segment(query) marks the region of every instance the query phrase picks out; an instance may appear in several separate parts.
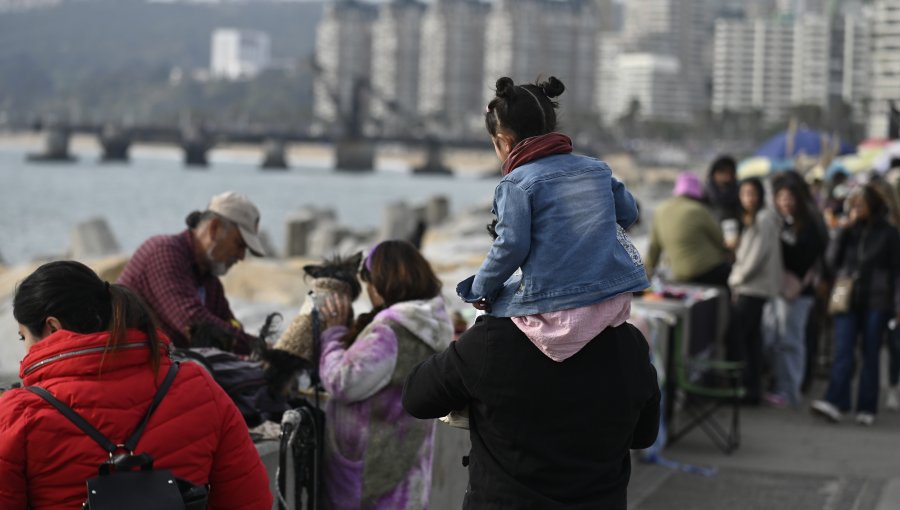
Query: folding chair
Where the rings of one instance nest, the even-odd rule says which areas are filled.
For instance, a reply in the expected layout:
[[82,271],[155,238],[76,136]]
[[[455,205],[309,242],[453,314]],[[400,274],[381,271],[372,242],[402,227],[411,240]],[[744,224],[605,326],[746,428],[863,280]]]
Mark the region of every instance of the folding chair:
[[[677,418],[670,424],[668,442],[672,444],[698,426],[706,433],[716,446],[728,455],[740,446],[740,402],[745,393],[742,383],[744,364],[740,362],[732,362],[696,356],[696,349],[691,349],[690,340],[686,338],[685,328],[677,328],[674,334],[670,376],[674,381],[675,388],[681,391],[684,397],[682,411],[690,417],[685,424],[677,423]],[[731,408],[731,415],[726,427],[716,418],[716,412],[726,406]]]

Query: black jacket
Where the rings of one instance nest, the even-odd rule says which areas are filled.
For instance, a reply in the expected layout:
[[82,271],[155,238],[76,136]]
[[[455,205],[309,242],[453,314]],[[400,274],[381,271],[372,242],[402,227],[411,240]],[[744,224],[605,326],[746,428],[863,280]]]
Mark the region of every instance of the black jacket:
[[741,213],[741,207],[739,199],[739,187],[737,182],[732,183],[724,188],[720,188],[713,180],[710,174],[706,184],[706,200],[713,214],[719,223],[727,219],[731,219],[740,220]]
[[468,509],[626,509],[626,489],[630,475],[630,449],[646,448],[654,442],[658,432],[660,395],[655,372],[649,360],[648,345],[639,331],[629,324],[607,329],[575,355],[560,364],[543,355],[508,318],[483,317],[445,351],[421,363],[408,377],[404,388],[403,405],[412,415],[423,419],[436,418],[469,406],[471,447],[469,462],[469,484],[463,508]]
[[859,223],[846,228],[839,233],[832,244],[828,255],[829,263],[838,276],[850,276],[855,278],[852,306],[858,310],[878,310],[900,315],[900,234],[897,229],[881,218],[872,223]]

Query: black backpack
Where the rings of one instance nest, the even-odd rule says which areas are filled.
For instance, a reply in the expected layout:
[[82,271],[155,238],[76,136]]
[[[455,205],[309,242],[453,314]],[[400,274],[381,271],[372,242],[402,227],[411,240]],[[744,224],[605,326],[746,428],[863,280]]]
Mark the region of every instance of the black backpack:
[[173,352],[173,356],[184,361],[196,362],[206,369],[234,402],[248,426],[252,428],[267,420],[279,422],[281,418],[281,414],[289,408],[283,396],[273,394],[269,389],[261,362],[243,359],[232,353],[209,347],[177,349]]
[[[208,491],[207,486],[197,486],[185,480],[175,478],[169,470],[153,468],[153,458],[147,452],[137,455],[133,452],[152,414],[159,405],[174,380],[179,368],[178,363],[173,363],[146,413],[129,438],[123,444],[117,444],[107,438],[75,411],[41,387],[33,386],[24,388],[43,398],[109,453],[109,460],[99,466],[99,476],[87,480],[87,499],[82,509],[95,510],[203,510],[207,507]],[[116,454],[120,451],[128,452]]]

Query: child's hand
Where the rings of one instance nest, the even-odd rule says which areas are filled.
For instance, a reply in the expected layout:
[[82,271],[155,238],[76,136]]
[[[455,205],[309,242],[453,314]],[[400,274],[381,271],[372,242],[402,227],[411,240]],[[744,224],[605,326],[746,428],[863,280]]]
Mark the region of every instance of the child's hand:
[[489,302],[484,298],[472,303],[473,307],[480,310],[487,312],[491,312],[491,306]]

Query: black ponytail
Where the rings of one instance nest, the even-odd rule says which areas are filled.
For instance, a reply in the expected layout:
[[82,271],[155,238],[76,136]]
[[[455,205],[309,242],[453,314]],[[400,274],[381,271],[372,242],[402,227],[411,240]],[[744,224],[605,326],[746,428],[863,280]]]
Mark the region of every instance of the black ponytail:
[[107,351],[113,350],[126,339],[126,329],[138,329],[146,335],[151,357],[151,365],[156,371],[160,361],[157,327],[154,317],[142,300],[126,287],[101,280],[93,270],[76,261],[57,261],[42,265],[18,285],[13,302],[13,317],[28,329],[31,334],[38,337],[42,336],[47,318],[52,316],[58,319],[63,329],[84,334],[108,331]]
[[554,99],[560,96],[565,90],[565,86],[559,79],[551,76],[547,81],[518,86],[508,77],[499,78],[495,85],[495,97],[488,105],[485,117],[487,130],[492,136],[496,136],[501,127],[514,136],[516,142],[530,137],[542,135],[555,131],[557,127],[556,111],[559,105]]

